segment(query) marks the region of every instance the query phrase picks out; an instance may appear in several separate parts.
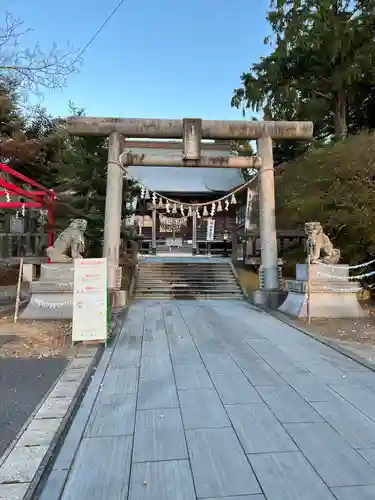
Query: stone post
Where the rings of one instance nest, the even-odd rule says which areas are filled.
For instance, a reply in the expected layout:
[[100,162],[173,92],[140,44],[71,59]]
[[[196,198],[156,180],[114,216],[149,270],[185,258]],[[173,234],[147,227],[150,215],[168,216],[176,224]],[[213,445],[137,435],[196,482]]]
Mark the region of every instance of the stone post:
[[121,229],[122,199],[123,177],[123,172],[119,164],[119,157],[122,151],[123,141],[123,136],[116,132],[114,132],[109,136],[108,153],[107,183],[106,190],[105,215],[104,230],[104,238],[103,257],[108,258],[108,285],[109,289],[116,289],[116,270],[119,264],[120,233]]
[[270,291],[279,289],[278,268],[278,256],[276,230],[274,173],[273,162],[272,137],[262,137],[257,140],[257,145],[258,153],[262,160],[262,164],[260,169],[259,190],[260,233],[261,251],[261,264],[263,268],[264,276],[264,289]]
[[196,255],[197,253],[197,215],[195,210],[193,210],[192,225],[192,255]]
[[156,255],[156,236],[157,214],[155,206],[152,210],[152,245],[151,251],[152,255]]

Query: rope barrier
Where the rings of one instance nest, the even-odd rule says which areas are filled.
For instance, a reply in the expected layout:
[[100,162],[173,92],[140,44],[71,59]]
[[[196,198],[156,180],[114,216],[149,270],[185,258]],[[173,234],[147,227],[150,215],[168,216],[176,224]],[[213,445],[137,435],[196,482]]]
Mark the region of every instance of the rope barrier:
[[365,273],[360,275],[344,277],[336,276],[320,272],[316,273],[320,276],[322,276],[337,280],[341,280],[345,281],[350,280],[356,280],[354,279],[360,280],[367,277],[375,275],[375,271],[370,271],[372,272]]
[[73,266],[68,268],[64,268],[56,267],[50,264],[48,264],[48,270],[52,270],[59,271],[64,273],[68,272],[72,272],[74,271],[74,267]]
[[32,303],[38,306],[39,307],[50,309],[56,309],[67,307],[69,307],[73,305],[73,301],[57,302],[48,302],[35,298],[31,298],[30,303]]
[[[374,263],[375,263],[375,259],[372,260],[361,264],[359,264],[351,266],[347,266],[348,269],[357,269],[359,268],[368,266]],[[324,263],[320,263],[322,264],[326,267],[335,268],[339,268],[342,266],[333,265]]]
[[325,287],[322,289],[335,292],[346,293],[356,293],[360,292],[364,290],[362,287],[354,288],[353,289],[347,288],[348,289],[342,288],[338,289],[330,287]]
[[[178,200],[164,196],[139,182],[135,177],[131,175],[123,164],[119,161],[107,161],[118,166],[119,166],[125,174],[142,187],[141,198],[151,199],[156,206],[156,198],[159,197],[159,205],[163,200],[167,202],[166,207],[167,213],[171,212],[168,204],[173,204],[172,214],[176,214],[178,204],[182,216],[185,217],[184,209],[188,207],[189,211],[188,216],[192,216],[191,209],[195,209],[200,219],[199,208],[204,208],[203,216],[213,216],[217,207],[217,211],[222,211],[221,202],[225,201],[226,205],[224,210],[228,210],[229,204],[236,204],[235,195],[247,187],[264,172],[270,170],[274,171],[273,167],[260,170],[250,179],[240,186],[234,189],[225,195],[213,201],[197,203],[184,203]],[[346,277],[339,277],[319,272],[318,275],[334,279],[343,281],[366,278],[375,275],[375,271],[359,275]],[[375,263],[375,259],[368,262],[351,266],[347,266],[348,269],[357,269],[368,266]],[[326,267],[336,269],[342,267],[340,266],[321,263]],[[208,205],[212,207],[210,215],[207,210]],[[252,201],[252,195],[249,200],[251,207]],[[228,198],[232,198],[229,203]],[[158,212],[159,217],[162,215]]]
[[[125,174],[143,188],[144,192],[144,198],[149,199],[152,192],[154,196],[154,198],[158,196],[160,204],[160,200],[164,200],[169,203],[175,205],[179,205],[184,207],[198,209],[203,207],[219,205],[223,201],[229,204],[228,198],[231,198],[230,204],[235,204],[236,202],[235,195],[247,187],[264,172],[270,170],[274,171],[274,168],[267,168],[259,171],[250,179],[243,184],[235,188],[223,196],[213,201],[197,203],[184,203],[178,200],[161,195],[159,192],[153,190],[139,182],[135,177],[130,174],[126,168],[121,162],[112,160],[107,162],[119,166]],[[154,204],[156,204],[156,199],[154,199]],[[226,205],[225,209],[228,209]],[[142,193],[141,196],[143,198]]]

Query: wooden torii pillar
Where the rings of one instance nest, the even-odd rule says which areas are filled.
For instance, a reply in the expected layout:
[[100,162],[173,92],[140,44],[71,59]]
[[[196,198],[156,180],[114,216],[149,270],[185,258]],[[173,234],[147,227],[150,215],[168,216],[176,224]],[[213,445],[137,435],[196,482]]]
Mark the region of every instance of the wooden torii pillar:
[[[115,289],[116,283],[115,271],[119,261],[120,232],[122,203],[122,190],[123,172],[120,162],[125,166],[154,166],[232,168],[260,168],[259,185],[260,232],[261,246],[261,262],[264,274],[264,292],[273,292],[279,289],[277,262],[278,258],[277,251],[273,154],[272,141],[280,139],[291,139],[310,140],[313,136],[313,122],[229,121],[209,121],[194,118],[178,119],[151,119],[68,117],[60,122],[70,135],[109,137],[109,143],[103,255],[109,259],[109,288]],[[183,139],[183,154],[172,157],[138,155],[123,151],[124,137],[128,138]],[[201,155],[201,139],[222,140],[257,140],[257,147],[259,158],[239,157],[217,157]]]

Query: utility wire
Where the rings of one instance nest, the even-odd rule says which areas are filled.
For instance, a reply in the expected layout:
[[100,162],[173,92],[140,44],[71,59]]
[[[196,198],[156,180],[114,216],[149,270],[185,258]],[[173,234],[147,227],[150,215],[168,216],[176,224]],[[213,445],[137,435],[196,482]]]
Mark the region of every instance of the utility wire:
[[126,0],[120,0],[120,1],[114,9],[108,16],[102,24],[89,41],[80,52],[73,62],[73,65],[78,61],[91,45],[102,31],[104,28],[120,8]]

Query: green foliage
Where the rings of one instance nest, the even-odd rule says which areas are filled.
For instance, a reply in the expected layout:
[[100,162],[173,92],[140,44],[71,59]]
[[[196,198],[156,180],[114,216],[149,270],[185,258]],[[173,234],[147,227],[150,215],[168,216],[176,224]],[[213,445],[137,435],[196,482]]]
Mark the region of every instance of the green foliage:
[[94,137],[74,137],[69,139],[69,146],[65,149],[58,179],[64,188],[59,197],[64,207],[64,214],[60,213],[60,225],[66,225],[68,220],[75,218],[85,218],[88,222],[86,237],[90,243],[89,250],[94,250],[94,254],[98,253],[103,235],[103,226],[105,207],[106,181],[106,163],[108,154],[105,139]]
[[6,162],[10,167],[48,187],[56,186],[56,177],[61,159],[62,140],[56,132],[55,121],[48,114],[44,108],[36,107],[26,116],[22,113],[18,103],[17,87],[9,81],[6,85],[0,86],[0,161]]
[[237,152],[239,156],[248,156],[246,157],[252,156],[255,154],[254,150],[250,141],[246,140],[231,140],[230,144],[232,151]]
[[273,51],[269,56],[264,57],[241,76],[242,87],[234,91],[232,106],[262,110],[269,119],[301,120],[306,119],[314,121],[315,127],[315,136],[323,139],[334,135],[338,138],[345,136],[354,118],[352,108],[359,105],[357,90],[368,91],[368,85],[362,88],[364,81],[374,81],[373,66],[375,55],[375,5],[374,1],[324,0],[273,0],[267,17],[273,34],[264,41],[273,47]]
[[360,262],[375,254],[375,134],[363,132],[357,136],[349,136],[346,140],[321,148],[315,148],[304,158],[300,157],[290,164],[276,180],[277,224],[283,228],[303,228],[304,221],[315,220],[322,222],[324,228],[342,251],[344,261],[352,264]]
[[[13,136],[13,134],[20,130],[23,124],[23,120],[19,113],[17,102],[16,86],[10,81],[6,80],[0,84],[0,136],[2,140],[0,144],[0,149],[4,140]],[[0,157],[1,155],[1,148],[0,150]]]
[[[65,220],[78,217],[86,218],[88,225],[86,236],[90,243],[88,251],[91,255],[100,255],[104,229],[108,148],[107,138],[88,136],[86,137],[70,137],[66,138],[67,143],[64,149],[58,177],[59,183],[65,187],[65,193],[60,194],[60,199],[64,201],[65,213]],[[133,212],[126,208],[126,202],[132,199],[137,191],[136,187],[133,182],[127,180],[123,185],[123,202],[122,219]],[[70,115],[81,116],[85,115],[85,110],[70,103]],[[130,236],[124,233],[123,237]]]
[[[271,54],[254,63],[241,77],[242,86],[234,91],[231,105],[244,110],[263,111],[265,120],[311,120],[314,124],[314,141],[310,144],[293,141],[279,141],[274,144],[274,160],[276,165],[283,163],[288,164],[276,181],[277,199],[277,223],[280,228],[302,228],[305,221],[318,220],[342,251],[344,262],[357,263],[373,256],[375,252],[375,200],[375,134],[367,132],[375,129],[375,0],[271,0],[267,18],[272,32],[264,43],[272,48]],[[299,257],[295,254],[289,253],[290,260]]]
[[[71,219],[81,217],[88,220],[87,238],[88,242],[88,256],[100,255],[101,251],[104,225],[106,182],[106,172],[108,153],[108,147],[106,138],[90,137],[68,137],[57,125],[57,120],[50,116],[44,108],[36,107],[25,117],[18,106],[16,86],[0,87],[0,159],[19,172],[50,188],[54,189],[57,195],[55,211],[56,230],[66,228]],[[124,185],[122,218],[126,216],[130,210],[125,210],[126,201],[133,197],[135,189],[132,182],[127,181]],[[71,114],[83,115],[85,111],[71,104]],[[123,233],[123,237],[129,236]]]

